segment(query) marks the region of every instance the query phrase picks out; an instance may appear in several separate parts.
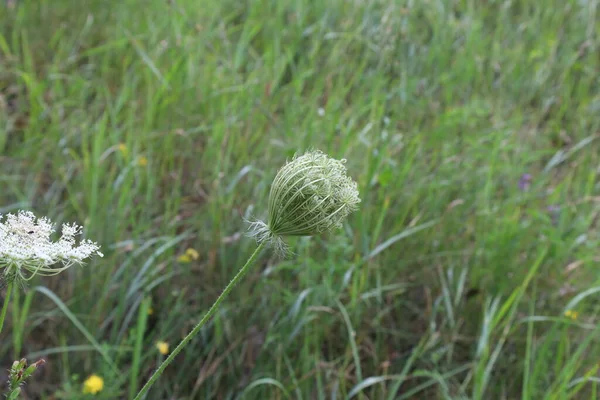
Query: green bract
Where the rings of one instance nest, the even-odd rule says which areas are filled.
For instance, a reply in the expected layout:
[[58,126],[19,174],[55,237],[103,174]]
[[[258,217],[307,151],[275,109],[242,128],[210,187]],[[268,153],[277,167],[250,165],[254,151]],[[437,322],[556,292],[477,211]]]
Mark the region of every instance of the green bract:
[[286,246],[281,237],[286,236],[311,236],[335,228],[339,228],[346,217],[358,208],[360,201],[357,185],[346,173],[345,160],[336,160],[319,151],[311,151],[300,156],[296,156],[283,167],[279,171],[272,184],[269,197],[268,220],[266,224],[261,221],[252,222],[250,227],[251,235],[259,242],[266,241],[281,253],[285,252]]

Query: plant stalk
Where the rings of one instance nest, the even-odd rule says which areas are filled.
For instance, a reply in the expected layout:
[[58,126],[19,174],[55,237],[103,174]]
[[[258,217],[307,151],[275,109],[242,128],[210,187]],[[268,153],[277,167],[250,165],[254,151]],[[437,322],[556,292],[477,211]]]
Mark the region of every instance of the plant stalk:
[[8,284],[6,292],[6,297],[5,297],[1,313],[0,314],[0,333],[2,330],[3,326],[6,314],[7,314],[8,307],[10,300],[11,295],[13,288],[13,284],[12,282]]
[[201,320],[188,334],[169,355],[162,363],[135,397],[134,400],[141,400],[160,376],[166,368],[189,342],[192,339],[198,334],[201,329],[216,312],[220,304],[228,295],[235,286],[243,277],[251,266],[255,263],[257,257],[267,242],[261,242],[245,264],[225,288],[221,294],[216,300],[209,310]]

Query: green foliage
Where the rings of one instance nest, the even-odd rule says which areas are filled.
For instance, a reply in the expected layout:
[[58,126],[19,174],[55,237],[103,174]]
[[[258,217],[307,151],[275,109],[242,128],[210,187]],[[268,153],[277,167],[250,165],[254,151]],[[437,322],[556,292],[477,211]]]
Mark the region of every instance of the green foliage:
[[[101,244],[105,258],[95,258],[84,268],[72,268],[55,277],[31,280],[26,294],[15,289],[0,338],[0,370],[8,371],[14,359],[46,359],[49,363],[21,389],[31,398],[92,398],[82,393],[83,381],[93,373],[103,377],[104,389],[93,398],[123,399],[144,383],[163,358],[154,345],[161,340],[174,346],[199,320],[255,248],[243,219],[267,218],[269,187],[280,166],[295,153],[316,147],[337,159],[346,158],[349,175],[357,181],[362,203],[341,230],[313,238],[293,238],[288,243],[295,254],[282,262],[266,252],[215,315],[158,381],[148,399],[182,398],[311,399],[350,398],[411,399],[574,399],[598,397],[598,252],[600,92],[599,12],[596,1],[342,1],[280,0],[232,1],[152,0],[143,2],[19,0],[10,9],[0,4],[0,214],[27,208],[58,223],[79,221],[86,236]],[[197,250],[198,259],[180,258],[189,248]]]

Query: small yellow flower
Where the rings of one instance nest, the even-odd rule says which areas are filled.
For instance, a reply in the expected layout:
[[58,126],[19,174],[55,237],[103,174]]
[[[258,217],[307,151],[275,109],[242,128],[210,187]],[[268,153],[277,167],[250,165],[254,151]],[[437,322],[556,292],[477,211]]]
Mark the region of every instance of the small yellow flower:
[[87,378],[84,383],[82,392],[85,394],[96,394],[103,390],[104,382],[102,378],[95,374],[93,374]]
[[197,260],[199,257],[199,253],[194,249],[190,248],[186,250],[186,251],[183,255],[179,256],[177,260],[181,263],[189,263],[193,260]]
[[118,146],[118,149],[122,156],[126,157],[128,153],[128,149],[126,145],[124,143],[120,143]]
[[148,160],[145,156],[141,156],[140,158],[139,156],[138,162],[137,162],[139,166],[143,167],[147,166],[148,162]]
[[570,310],[568,310],[564,312],[565,317],[572,319],[573,321],[577,320],[579,313],[576,311]]
[[148,315],[153,315],[154,313],[154,309],[151,307],[149,307],[147,311]]
[[199,254],[195,249],[191,248],[190,248],[186,250],[186,254],[190,257],[192,258],[190,259],[196,260],[199,258]]
[[190,256],[187,254],[183,254],[177,258],[177,261],[181,263],[190,263],[192,261]]
[[158,341],[156,344],[156,347],[161,354],[163,355],[167,355],[169,352],[169,344],[166,342],[162,341]]

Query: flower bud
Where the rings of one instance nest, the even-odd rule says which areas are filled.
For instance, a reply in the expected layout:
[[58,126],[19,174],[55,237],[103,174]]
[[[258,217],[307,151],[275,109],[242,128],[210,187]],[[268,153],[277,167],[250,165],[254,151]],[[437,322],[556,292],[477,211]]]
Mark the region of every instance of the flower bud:
[[300,156],[296,156],[279,170],[272,184],[269,197],[268,212],[268,220],[266,224],[261,221],[252,222],[250,227],[251,235],[259,242],[267,242],[274,247],[280,253],[285,253],[286,246],[281,237],[286,236],[312,236],[332,229],[341,227],[342,223],[350,213],[357,210],[360,200],[357,185],[346,173],[345,160],[336,160],[319,151],[311,151]]

